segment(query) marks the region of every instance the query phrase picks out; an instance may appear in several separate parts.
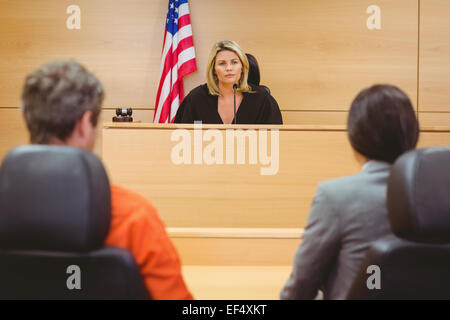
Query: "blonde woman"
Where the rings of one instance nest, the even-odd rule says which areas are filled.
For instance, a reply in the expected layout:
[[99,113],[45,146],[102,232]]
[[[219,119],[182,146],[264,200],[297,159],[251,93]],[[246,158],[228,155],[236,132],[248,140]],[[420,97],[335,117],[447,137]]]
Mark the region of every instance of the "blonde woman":
[[[257,85],[247,83],[249,67],[249,63],[245,54],[236,42],[227,40],[216,43],[213,47],[210,54],[207,67],[207,83],[197,87],[188,94],[182,102],[175,118],[175,123],[192,123],[196,120],[206,124],[282,124],[282,116],[277,103],[267,90]],[[234,111],[234,85],[236,85],[236,119]]]

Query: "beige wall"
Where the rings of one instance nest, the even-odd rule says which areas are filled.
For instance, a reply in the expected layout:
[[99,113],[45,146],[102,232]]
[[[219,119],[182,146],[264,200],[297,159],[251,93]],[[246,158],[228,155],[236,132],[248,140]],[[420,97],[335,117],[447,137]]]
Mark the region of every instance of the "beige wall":
[[[247,51],[257,55],[262,71],[262,83],[270,87],[282,110],[286,124],[344,125],[349,104],[360,89],[377,82],[394,83],[405,90],[418,108],[421,123],[425,126],[448,126],[450,122],[450,95],[447,89],[450,76],[450,23],[447,18],[450,2],[442,0],[346,0],[334,1],[322,0],[244,1],[232,0],[226,1],[190,0],[191,16],[199,71],[185,79],[186,92],[204,81],[205,65],[210,48],[215,41],[223,39],[235,39]],[[0,7],[0,158],[11,146],[28,141],[18,108],[20,93],[25,75],[42,63],[57,59],[76,58],[100,77],[107,91],[104,119],[109,122],[115,107],[132,107],[135,111],[135,119],[146,122],[152,119],[159,68],[167,0],[60,0],[56,1],[2,0]],[[82,8],[82,30],[72,32],[66,28],[66,7],[75,3]],[[373,4],[380,5],[382,29],[370,31],[366,27],[367,7]]]
[[[394,82],[406,90],[416,100],[418,5],[411,5],[411,0],[386,0],[381,3],[382,11],[382,30],[370,31],[366,28],[366,8],[375,0],[342,0],[335,2],[324,0],[307,1],[289,0],[275,2],[270,0],[248,1],[231,0],[227,1],[191,0],[190,7],[199,71],[186,79],[186,91],[203,82],[207,57],[213,43],[222,39],[235,39],[247,51],[257,55],[262,69],[262,81],[271,88],[282,110],[346,110],[351,100],[360,89],[375,82]],[[3,45],[0,55],[1,107],[16,107],[24,76],[37,66],[50,60],[74,57],[96,72],[104,83],[107,91],[106,107],[129,106],[136,108],[153,108],[158,77],[167,0],[76,0],[82,11],[82,28],[78,31],[70,31],[65,27],[66,7],[75,2],[66,0],[48,1],[9,0],[1,2],[0,19],[0,35]]]
[[427,125],[446,125],[450,124],[450,21],[447,16],[450,11],[450,2],[443,0],[422,0],[420,3],[420,27],[419,74],[419,113],[422,124]]

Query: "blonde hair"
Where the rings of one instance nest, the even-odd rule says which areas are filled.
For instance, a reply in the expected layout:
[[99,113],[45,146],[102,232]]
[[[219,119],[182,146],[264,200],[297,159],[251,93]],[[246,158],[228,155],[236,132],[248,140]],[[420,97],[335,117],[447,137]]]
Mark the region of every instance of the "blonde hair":
[[215,43],[210,53],[207,66],[207,72],[206,76],[208,89],[210,94],[216,96],[220,95],[218,84],[218,80],[214,70],[215,68],[216,57],[219,52],[224,51],[231,51],[237,54],[241,62],[242,66],[242,74],[238,85],[237,92],[252,92],[251,88],[248,84],[248,79],[249,63],[247,58],[245,54],[237,43],[233,41],[229,40],[225,40]]

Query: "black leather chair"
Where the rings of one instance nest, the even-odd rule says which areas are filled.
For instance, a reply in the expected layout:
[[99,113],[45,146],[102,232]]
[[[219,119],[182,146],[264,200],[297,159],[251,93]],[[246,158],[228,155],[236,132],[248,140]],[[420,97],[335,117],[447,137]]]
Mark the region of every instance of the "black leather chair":
[[109,231],[111,216],[110,188],[108,178],[101,161],[92,153],[69,147],[43,146],[31,145],[15,148],[5,157],[0,169],[0,299],[145,299],[149,297],[138,268],[131,253],[123,249],[103,246],[103,242]]
[[[376,241],[368,251],[364,261],[348,295],[348,299],[450,299],[450,148],[428,148],[408,152],[399,158],[392,168],[388,186],[387,199],[388,215],[393,235]],[[372,265],[380,266],[381,289],[368,289],[366,282],[373,272],[367,273],[367,268]]]

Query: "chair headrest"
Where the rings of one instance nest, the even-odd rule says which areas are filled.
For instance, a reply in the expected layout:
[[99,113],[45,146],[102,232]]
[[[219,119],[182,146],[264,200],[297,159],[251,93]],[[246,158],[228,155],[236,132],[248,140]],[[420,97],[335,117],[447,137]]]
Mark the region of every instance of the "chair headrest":
[[75,148],[69,147],[34,145],[18,147],[9,152],[0,168],[0,248],[10,249],[64,251],[88,251],[101,247],[109,230],[111,215],[111,206],[109,181],[101,161],[92,153]]
[[416,242],[439,243],[450,243],[450,148],[435,147],[410,151],[400,157],[392,167],[388,185],[387,200],[388,214],[392,230],[397,236]]

